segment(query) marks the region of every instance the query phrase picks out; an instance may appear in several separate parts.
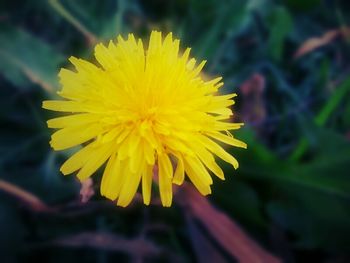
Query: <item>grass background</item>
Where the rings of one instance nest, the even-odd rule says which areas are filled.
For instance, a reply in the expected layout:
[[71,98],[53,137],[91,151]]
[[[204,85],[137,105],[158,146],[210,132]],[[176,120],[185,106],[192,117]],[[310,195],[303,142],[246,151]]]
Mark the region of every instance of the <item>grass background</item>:
[[[37,0],[0,1],[0,262],[76,262],[258,262],[248,256],[258,254],[262,247],[284,262],[350,262],[350,257],[350,140],[350,34],[349,25],[350,5],[349,1],[313,0],[296,1],[248,0],[153,0],[147,1]],[[97,192],[87,204],[80,204],[80,185],[73,176],[63,178],[58,169],[68,153],[53,152],[48,145],[50,134],[45,122],[55,114],[40,109],[42,100],[53,97],[59,87],[57,76],[59,68],[68,65],[67,58],[72,55],[92,60],[93,45],[132,32],[140,37],[147,37],[152,29],[172,32],[182,40],[182,47],[191,46],[194,57],[209,60],[204,70],[208,76],[223,75],[225,83],[224,92],[237,92],[239,96],[235,107],[236,119],[245,121],[246,126],[236,135],[249,144],[248,150],[231,149],[240,162],[240,167],[236,172],[224,164],[226,181],[215,180],[209,204],[205,204],[190,196],[180,197],[171,209],[164,209],[156,204],[146,207],[136,201],[127,209],[118,208],[98,196],[99,176],[94,177],[94,187]],[[222,219],[219,215],[224,215],[237,229],[228,227],[226,236],[217,228]],[[200,214],[188,207],[190,202],[211,208]],[[236,242],[246,244],[246,237],[250,238],[248,249],[243,255],[235,246]]]

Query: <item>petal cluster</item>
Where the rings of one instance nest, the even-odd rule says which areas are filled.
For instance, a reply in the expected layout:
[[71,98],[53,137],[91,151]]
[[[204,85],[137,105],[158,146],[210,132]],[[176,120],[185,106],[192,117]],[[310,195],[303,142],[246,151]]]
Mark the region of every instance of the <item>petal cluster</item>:
[[218,95],[218,90],[223,84],[220,77],[207,81],[199,74],[206,62],[197,63],[195,59],[190,57],[190,49],[180,52],[180,41],[173,38],[171,33],[163,38],[160,32],[152,31],[146,51],[142,41],[130,34],[126,40],[119,36],[116,42],[111,41],[108,45],[98,44],[95,48],[96,65],[84,60],[73,57],[69,61],[76,67],[74,71],[62,68],[59,74],[62,89],[58,94],[64,99],[43,101],[43,108],[55,111],[64,112],[64,116],[48,120],[48,126],[58,130],[53,133],[50,145],[56,150],[64,150],[75,146],[84,145],[62,165],[61,170],[64,175],[76,172],[79,180],[85,180],[105,164],[101,185],[101,195],[115,201],[121,206],[128,206],[141,184],[144,203],[149,205],[151,198],[152,181],[158,182],[161,201],[164,206],[170,206],[172,202],[172,183],[181,185],[186,175],[202,195],[210,194],[212,181],[211,173],[224,180],[224,173],[215,160],[219,158],[231,164],[235,168],[239,167],[237,160],[224,149],[219,143],[245,148],[246,144],[234,138],[230,131],[240,128],[242,124],[229,122],[232,112],[230,107],[236,94]]

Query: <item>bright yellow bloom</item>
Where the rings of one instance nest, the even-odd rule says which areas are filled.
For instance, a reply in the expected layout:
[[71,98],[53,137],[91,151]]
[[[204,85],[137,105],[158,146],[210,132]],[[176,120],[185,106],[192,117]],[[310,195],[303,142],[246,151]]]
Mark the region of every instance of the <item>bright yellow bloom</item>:
[[242,124],[228,122],[232,112],[228,107],[234,104],[233,98],[235,94],[217,96],[217,91],[223,84],[220,77],[207,82],[199,75],[206,61],[196,64],[196,60],[189,57],[190,51],[188,47],[183,54],[179,53],[179,39],[173,39],[171,32],[163,40],[160,32],[152,31],[147,51],[145,51],[141,40],[136,40],[131,33],[126,40],[119,36],[116,44],[111,41],[107,47],[99,43],[95,49],[95,56],[100,66],[95,65],[84,60],[71,57],[70,61],[76,67],[76,72],[62,68],[59,74],[62,86],[62,90],[58,94],[66,100],[43,101],[43,108],[68,113],[67,115],[49,120],[48,127],[60,129],[52,135],[51,146],[56,150],[62,150],[86,143],[83,148],[79,150],[62,165],[61,170],[64,175],[78,171],[77,176],[80,180],[85,180],[107,161],[101,184],[101,195],[116,201],[119,206],[128,206],[142,181],[143,200],[146,205],[150,204],[152,180],[157,173],[161,200],[164,206],[170,206],[172,202],[172,183],[181,185],[186,174],[202,195],[210,194],[212,181],[209,171],[224,180],[224,173],[214,160],[216,156],[231,164],[236,169],[239,163],[217,143],[220,142],[234,146],[246,148],[246,144],[234,138],[229,130],[239,129]]

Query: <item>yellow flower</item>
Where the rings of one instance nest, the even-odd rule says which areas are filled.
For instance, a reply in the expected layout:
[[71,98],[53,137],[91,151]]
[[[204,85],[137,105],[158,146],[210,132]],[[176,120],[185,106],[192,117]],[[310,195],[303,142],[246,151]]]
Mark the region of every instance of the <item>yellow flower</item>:
[[235,94],[217,95],[218,89],[222,86],[221,77],[206,81],[199,75],[206,61],[196,64],[196,60],[190,57],[190,48],[186,49],[182,55],[179,51],[180,40],[172,38],[172,33],[168,34],[163,40],[160,32],[152,31],[147,51],[145,51],[141,40],[136,40],[131,33],[126,40],[119,36],[116,43],[110,41],[109,45],[98,44],[95,48],[95,56],[99,66],[71,56],[70,61],[76,68],[76,72],[62,68],[59,74],[62,86],[62,90],[58,94],[66,100],[52,100],[43,102],[43,108],[68,113],[64,116],[48,120],[49,128],[60,129],[52,134],[51,146],[56,150],[62,150],[86,143],[62,165],[61,170],[65,175],[78,171],[77,176],[80,180],[85,180],[107,161],[101,184],[101,195],[116,201],[119,206],[128,206],[142,181],[143,200],[146,205],[150,204],[153,174],[158,174],[158,181],[161,200],[164,206],[172,206],[172,183],[180,185],[184,181],[185,173],[202,195],[211,194],[212,179],[209,171],[224,180],[224,173],[215,160],[216,156],[231,164],[235,168],[239,167],[237,160],[223,149],[218,142],[245,148],[246,144],[234,138],[229,130],[239,129],[243,124],[227,122],[233,113],[228,107],[234,104],[233,98]]

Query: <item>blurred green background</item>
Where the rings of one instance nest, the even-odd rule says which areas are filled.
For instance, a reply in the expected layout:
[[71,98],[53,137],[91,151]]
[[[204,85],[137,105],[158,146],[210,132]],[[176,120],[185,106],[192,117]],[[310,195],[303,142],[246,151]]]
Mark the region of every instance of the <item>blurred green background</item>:
[[[326,0],[221,0],[117,0],[40,0],[36,1],[2,0],[0,6],[0,262],[237,262],[274,262],[278,257],[281,262],[350,262],[350,27],[350,2]],[[225,82],[224,92],[238,92],[235,120],[242,120],[247,124],[236,136],[248,143],[248,150],[231,150],[240,162],[240,168],[236,171],[225,165],[226,182],[215,180],[208,210],[201,214],[186,203],[204,205],[189,195],[181,198],[169,210],[156,204],[146,207],[136,200],[133,205],[125,209],[119,208],[99,196],[99,176],[95,176],[93,187],[96,193],[86,204],[81,203],[79,193],[81,186],[73,176],[63,178],[58,169],[68,153],[53,152],[48,145],[51,130],[46,128],[46,120],[56,115],[41,109],[42,100],[53,97],[59,87],[57,75],[60,67],[68,66],[67,58],[72,55],[92,60],[93,45],[132,32],[140,37],[147,37],[152,29],[170,32],[181,39],[182,47],[190,46],[195,57],[208,60],[205,72],[208,76],[222,75]],[[271,260],[259,256],[262,250],[277,257]],[[222,222],[228,222],[224,229],[218,230]],[[242,244],[244,248],[237,248],[236,244]],[[254,260],[250,255],[258,255]]]

